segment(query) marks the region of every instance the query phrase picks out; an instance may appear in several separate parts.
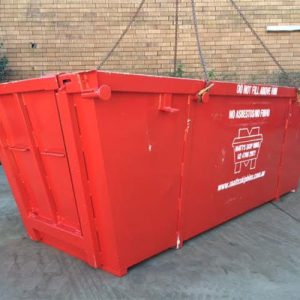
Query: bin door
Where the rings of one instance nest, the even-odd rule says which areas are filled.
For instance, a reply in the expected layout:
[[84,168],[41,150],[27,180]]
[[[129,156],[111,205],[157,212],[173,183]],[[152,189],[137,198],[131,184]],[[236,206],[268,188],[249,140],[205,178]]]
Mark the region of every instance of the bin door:
[[247,86],[225,83],[215,83],[207,99],[207,103],[193,103],[191,111],[191,134],[188,142],[183,189],[183,237],[187,239],[240,214],[275,198],[277,194],[279,170],[291,97],[289,89],[285,90],[277,87]]
[[62,132],[58,113],[55,90],[32,91],[34,87],[40,88],[37,84],[31,86],[31,91],[0,95],[0,132],[1,136],[4,167],[8,175],[25,224],[29,234],[34,239],[43,241],[80,257],[85,258],[81,248],[85,248],[87,244],[84,240],[78,211],[77,200],[74,194],[69,168],[68,158],[65,150],[64,139]]

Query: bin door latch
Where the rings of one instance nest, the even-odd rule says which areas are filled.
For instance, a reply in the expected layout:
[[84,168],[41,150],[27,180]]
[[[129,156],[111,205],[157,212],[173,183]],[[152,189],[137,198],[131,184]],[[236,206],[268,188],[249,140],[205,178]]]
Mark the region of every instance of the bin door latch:
[[105,101],[107,101],[111,99],[112,92],[110,87],[107,85],[103,85],[98,88],[99,89],[83,91],[82,93],[82,97],[85,98],[96,98]]
[[196,97],[198,103],[207,103],[208,101],[208,93],[214,85],[213,83],[209,85],[203,89],[198,92],[197,97],[197,99]]
[[179,111],[179,109],[172,107],[172,94],[161,94],[159,100],[159,105],[158,109],[163,112],[174,113]]

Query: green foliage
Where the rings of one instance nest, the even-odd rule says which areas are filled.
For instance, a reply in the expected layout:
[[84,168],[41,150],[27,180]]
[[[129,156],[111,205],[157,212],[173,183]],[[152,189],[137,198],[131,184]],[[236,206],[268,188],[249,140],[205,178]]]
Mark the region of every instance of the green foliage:
[[8,70],[7,71],[8,59],[4,56],[0,58],[0,82],[2,82],[6,81],[7,74]]
[[[6,81],[7,76],[8,72],[8,68],[7,70],[8,64],[8,60],[6,56],[2,56],[1,58],[0,56],[0,82],[2,82]],[[3,46],[3,44],[0,44],[0,48],[4,47]]]
[[180,63],[177,67],[176,71],[171,73],[170,76],[173,77],[177,77],[182,78],[184,74],[184,66],[181,64]]
[[209,70],[208,73],[208,79],[211,80],[215,80],[216,78],[215,70],[213,69],[214,70]]
[[286,74],[282,72],[281,72],[277,75],[278,77],[278,85],[283,86],[287,86],[298,87],[299,89],[300,85],[300,72],[289,72]]
[[[264,74],[258,73],[250,75],[247,81],[251,84],[273,84],[281,86],[285,86],[300,87],[300,71],[291,71],[287,74],[280,72],[275,72],[271,74]],[[208,70],[208,79],[211,80],[229,81],[236,82],[242,80],[238,73],[234,72],[218,72],[214,69]],[[183,77],[190,78],[188,77],[194,78],[195,76],[194,74],[184,70],[184,65],[180,64],[177,69],[175,73],[173,72],[168,74],[169,76],[174,77]],[[246,79],[242,79],[244,81]]]

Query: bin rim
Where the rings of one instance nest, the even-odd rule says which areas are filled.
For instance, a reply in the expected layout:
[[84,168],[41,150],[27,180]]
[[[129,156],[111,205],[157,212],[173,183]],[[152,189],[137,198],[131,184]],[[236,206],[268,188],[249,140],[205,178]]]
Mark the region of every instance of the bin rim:
[[[204,79],[183,78],[160,75],[139,74],[124,72],[114,72],[96,69],[92,70],[66,73],[59,73],[43,77],[2,83],[0,85],[0,95],[22,92],[56,90],[66,86],[66,92],[71,93],[81,92],[85,90],[79,83],[79,78],[86,76],[95,76],[95,84],[91,89],[99,87],[102,83],[109,82],[113,91],[125,91],[163,93],[169,93],[174,94],[178,93],[185,94],[196,93],[207,85],[214,84],[208,94],[215,96],[262,97],[269,98],[292,98],[297,99],[297,88],[267,84],[259,84],[239,82],[223,81],[213,80],[207,83]],[[276,95],[251,94],[237,94],[237,86],[246,86],[255,87],[259,89],[264,88],[273,88],[277,89]],[[69,78],[73,84],[65,84],[65,80]],[[167,87],[171,84],[177,84],[171,88]],[[147,84],[143,83],[146,78]],[[149,83],[153,85],[152,87]]]
[[[115,72],[111,72],[99,70],[91,70],[89,71],[85,71],[73,73],[62,73],[58,75],[58,81],[60,89],[64,88],[67,93],[75,93],[91,91],[98,88],[103,85],[108,85],[112,91],[117,92],[153,93],[180,94],[195,94],[205,87],[206,83],[204,80],[195,79],[160,76]],[[83,84],[88,81],[88,84]]]
[[[297,88],[291,87],[274,85],[270,84],[261,84],[240,82],[220,81],[215,80],[208,83],[214,85],[211,89],[209,94],[215,96],[220,96],[253,97],[276,98],[291,98],[296,99],[297,95]],[[263,94],[258,92],[257,94],[251,92],[248,94],[242,93],[238,93],[237,90],[238,86],[247,86],[251,89],[253,88],[259,91],[263,88],[268,88],[275,89],[276,94]]]
[[59,87],[56,75],[52,75],[50,76],[37,78],[21,80],[2,83],[0,85],[0,95],[2,95],[22,92],[42,91],[57,90]]

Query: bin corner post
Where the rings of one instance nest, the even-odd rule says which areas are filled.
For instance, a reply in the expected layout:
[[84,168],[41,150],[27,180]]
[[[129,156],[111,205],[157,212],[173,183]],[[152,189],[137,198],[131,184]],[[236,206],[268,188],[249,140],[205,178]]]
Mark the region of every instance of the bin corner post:
[[286,151],[287,137],[288,131],[291,119],[292,111],[293,99],[290,99],[288,109],[284,126],[284,131],[280,153],[280,159],[278,167],[278,173],[277,186],[275,198],[275,201],[280,201],[281,195],[281,190],[283,171],[284,161],[285,149]]
[[73,133],[74,128],[73,127],[74,123],[67,93],[64,91],[58,91],[56,94],[56,102],[60,120],[68,161],[75,197],[74,201],[76,201],[82,234],[84,242],[83,243],[84,250],[86,254],[88,264],[95,268],[101,267],[101,257],[95,229],[92,223],[93,218],[89,203],[88,202],[89,196],[87,193],[87,183],[84,179],[83,174],[83,169],[84,167],[80,158],[78,146],[78,142]]
[[[68,158],[71,176],[73,184],[77,202],[83,235],[86,242],[86,250],[89,255],[89,264],[94,264],[94,266],[105,270],[119,276],[124,276],[128,271],[120,265],[112,222],[106,222],[98,215],[105,211],[106,218],[112,212],[106,207],[101,207],[105,197],[100,197],[96,190],[100,188],[90,183],[94,182],[98,182],[98,175],[94,180],[89,160],[94,161],[96,158],[84,152],[91,147],[86,146],[86,137],[88,129],[80,122],[81,113],[85,114],[80,109],[74,99],[74,95],[83,102],[84,111],[87,109],[87,113],[90,114],[87,120],[93,126],[97,126],[93,123],[97,120],[93,113],[87,108],[94,107],[93,99],[86,99],[81,97],[81,92],[79,91],[75,94],[71,94],[66,91],[62,90],[57,93],[57,105],[61,121],[66,150]],[[93,142],[99,142],[96,136],[93,136]],[[96,162],[91,162],[93,166],[100,165]],[[89,178],[87,178],[87,172],[89,172]],[[96,258],[96,265],[93,263]]]
[[[127,266],[122,263],[121,255],[117,236],[116,227],[113,217],[113,209],[108,189],[107,176],[104,166],[105,166],[102,143],[100,135],[101,133],[101,128],[99,123],[99,119],[97,115],[97,106],[103,103],[100,98],[95,97],[88,99],[84,98],[82,92],[77,99],[76,105],[78,112],[77,116],[78,128],[80,127],[81,133],[81,142],[84,150],[86,169],[89,174],[89,178],[90,182],[89,187],[92,198],[95,215],[95,225],[99,232],[99,240],[101,245],[103,260],[102,268],[118,276],[124,276],[127,272]],[[95,153],[95,148],[98,151]]]
[[184,196],[185,180],[186,164],[188,160],[188,150],[191,131],[192,123],[192,119],[191,112],[193,99],[194,101],[196,96],[192,95],[188,96],[187,106],[186,121],[186,125],[183,138],[183,144],[181,164],[180,179],[180,188],[178,200],[178,214],[177,221],[176,244],[176,250],[183,248],[184,244],[184,232],[183,234],[184,223],[183,219],[184,215]]

